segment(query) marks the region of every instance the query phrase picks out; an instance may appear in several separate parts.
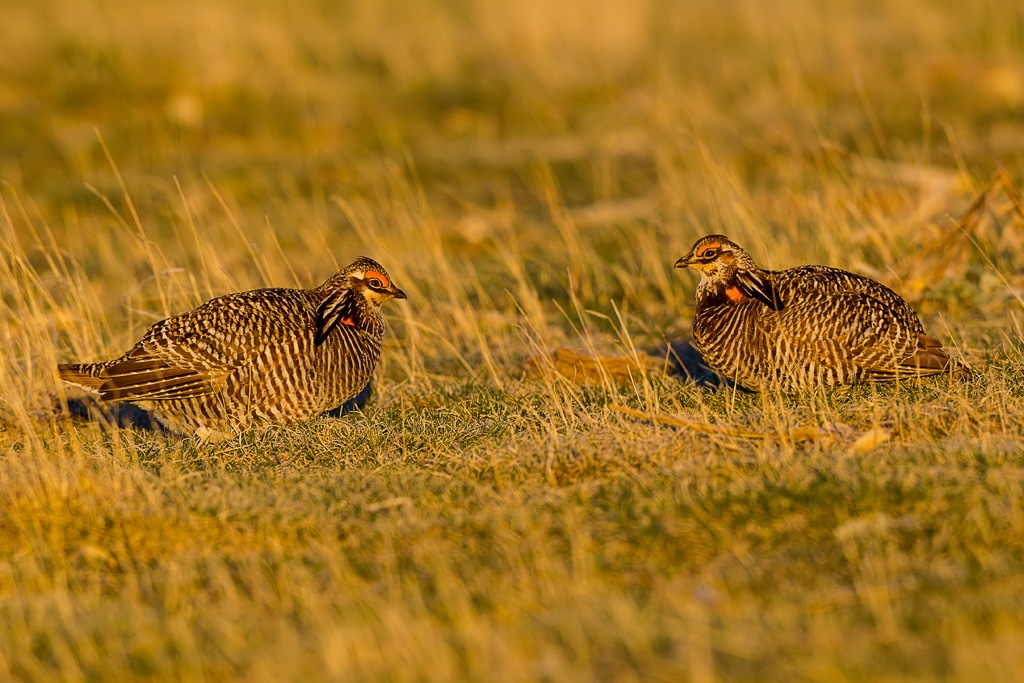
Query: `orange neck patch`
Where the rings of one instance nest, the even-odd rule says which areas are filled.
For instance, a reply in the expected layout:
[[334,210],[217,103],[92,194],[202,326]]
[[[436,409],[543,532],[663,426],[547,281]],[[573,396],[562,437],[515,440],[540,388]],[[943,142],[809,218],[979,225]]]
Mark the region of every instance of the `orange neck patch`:
[[376,278],[379,279],[384,287],[389,287],[390,285],[389,279],[385,276],[377,271],[370,270],[365,272],[364,279]]
[[349,326],[356,327],[356,324],[352,317],[341,317],[338,322],[341,324]]
[[740,289],[736,286],[732,286],[725,289],[725,293],[729,300],[735,302],[739,302],[743,300],[744,296]]

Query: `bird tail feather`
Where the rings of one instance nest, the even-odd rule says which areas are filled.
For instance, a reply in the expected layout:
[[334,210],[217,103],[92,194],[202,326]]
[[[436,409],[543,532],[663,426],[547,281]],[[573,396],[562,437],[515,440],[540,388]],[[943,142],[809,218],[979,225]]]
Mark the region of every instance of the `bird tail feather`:
[[103,367],[103,364],[59,364],[57,367],[60,378],[67,383],[98,395],[100,391],[100,386],[107,380],[98,376]]

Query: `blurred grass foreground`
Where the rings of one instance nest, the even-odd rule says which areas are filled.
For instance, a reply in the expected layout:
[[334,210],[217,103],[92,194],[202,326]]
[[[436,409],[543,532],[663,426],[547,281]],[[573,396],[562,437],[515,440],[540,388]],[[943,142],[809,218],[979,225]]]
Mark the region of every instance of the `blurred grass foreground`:
[[[1024,221],[1018,199],[1024,172],[1024,6],[1014,0],[830,2],[607,0],[296,2],[45,0],[3,4],[0,20],[0,678],[19,680],[779,680],[1016,680],[1024,669],[1024,300]],[[60,416],[56,362],[107,359],[129,347],[150,323],[224,293],[266,286],[314,286],[360,253],[381,260],[410,297],[387,310],[389,333],[374,394],[363,410],[211,446],[139,428]],[[689,340],[695,279],[670,267],[698,235],[726,232],[769,268],[824,262],[884,280],[914,303],[930,331],[980,370],[973,383],[928,382],[790,397],[711,389],[666,373],[670,347]],[[584,387],[554,375],[524,376],[531,359],[562,347],[609,355],[654,354],[622,383],[603,375]],[[613,401],[647,413],[672,413],[702,429],[673,429],[612,412]],[[744,438],[808,428],[832,435],[828,439]]]

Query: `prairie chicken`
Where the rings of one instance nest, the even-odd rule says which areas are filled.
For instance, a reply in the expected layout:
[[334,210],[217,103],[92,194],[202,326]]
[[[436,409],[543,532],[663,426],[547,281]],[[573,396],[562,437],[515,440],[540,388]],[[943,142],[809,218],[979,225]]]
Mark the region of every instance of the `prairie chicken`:
[[815,265],[798,267],[782,271],[761,270],[745,250],[723,235],[709,235],[697,241],[689,253],[677,260],[674,267],[700,270],[701,278],[696,291],[696,314],[692,329],[695,344],[710,368],[748,389],[794,392],[821,386],[905,379],[956,370],[968,375],[970,371],[945,353],[939,341],[925,334],[914,308],[896,293],[874,280],[839,269]]
[[154,323],[132,349],[116,360],[99,363],[58,365],[59,376],[65,381],[99,395],[101,401],[125,400],[149,407],[166,427],[219,441],[251,423],[298,423],[338,406],[358,393],[368,383],[379,359],[385,327],[380,307],[388,298],[407,299],[404,292],[394,286],[384,268],[369,258],[360,258],[313,290],[270,288],[226,295],[210,300],[194,310]]

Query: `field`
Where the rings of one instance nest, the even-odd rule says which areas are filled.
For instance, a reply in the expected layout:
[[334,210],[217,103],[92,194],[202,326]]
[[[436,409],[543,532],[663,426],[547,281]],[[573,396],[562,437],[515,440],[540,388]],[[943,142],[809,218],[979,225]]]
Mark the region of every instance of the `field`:
[[[605,0],[465,0],[344,2],[41,0],[4,6],[0,41],[0,678],[17,680],[772,681],[1015,680],[1024,669],[1024,219],[1018,194],[1024,177],[1024,7],[1017,0],[832,2]],[[220,294],[266,286],[313,286],[362,254],[381,260],[410,298],[385,305],[389,331],[374,393],[362,410],[214,444],[64,412],[55,363],[108,359],[128,348],[149,324]],[[915,304],[927,329],[978,371],[973,381],[934,380],[792,396],[717,390],[674,372],[669,348],[689,341],[696,276],[670,267],[703,233],[729,234],[767,268],[824,262],[885,281]],[[647,352],[658,361],[626,376],[577,383],[548,371],[542,356],[560,348],[608,356]],[[697,424],[679,429],[613,411],[612,404]],[[795,429],[817,429],[819,438],[793,439]]]

